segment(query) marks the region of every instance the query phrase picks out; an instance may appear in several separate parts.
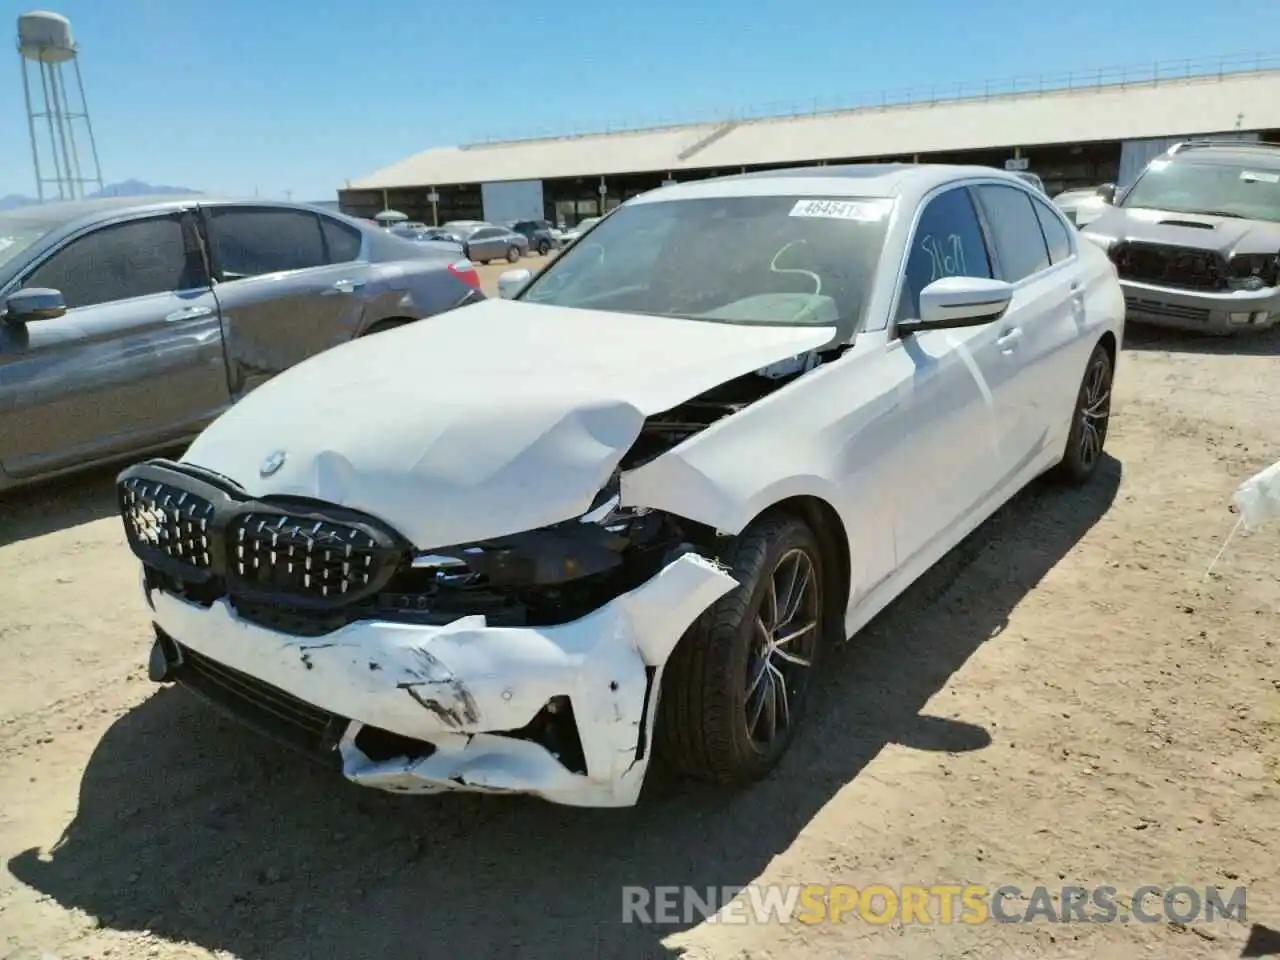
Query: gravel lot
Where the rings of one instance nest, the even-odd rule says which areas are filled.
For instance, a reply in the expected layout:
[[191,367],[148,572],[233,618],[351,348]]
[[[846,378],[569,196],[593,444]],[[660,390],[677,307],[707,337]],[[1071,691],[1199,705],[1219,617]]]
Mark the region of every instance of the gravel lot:
[[[802,737],[774,777],[738,795],[669,785],[635,811],[573,811],[528,801],[463,796],[412,800],[365,792],[330,778],[211,713],[180,690],[158,690],[144,678],[149,632],[132,559],[113,511],[112,469],[0,501],[0,634],[6,655],[0,698],[0,957],[234,957],[246,960],[401,957],[983,957],[1240,957],[1253,924],[1280,927],[1280,528],[1237,539],[1209,580],[1204,571],[1234,521],[1227,506],[1236,483],[1280,456],[1280,334],[1231,343],[1134,332],[1119,365],[1113,430],[1103,477],[1083,497],[1039,484],[1001,512],[831,661]],[[754,882],[1045,884],[1247,886],[1249,923],[875,927],[859,921],[830,926],[620,925],[623,885],[743,885]],[[483,269],[490,286],[506,264]]]

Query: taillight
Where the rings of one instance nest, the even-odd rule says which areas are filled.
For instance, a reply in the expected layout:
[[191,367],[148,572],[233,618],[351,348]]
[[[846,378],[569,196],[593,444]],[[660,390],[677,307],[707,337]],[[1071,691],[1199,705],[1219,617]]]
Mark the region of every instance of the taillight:
[[473,263],[468,260],[462,260],[450,264],[447,268],[449,272],[470,287],[477,290],[481,289],[481,281]]

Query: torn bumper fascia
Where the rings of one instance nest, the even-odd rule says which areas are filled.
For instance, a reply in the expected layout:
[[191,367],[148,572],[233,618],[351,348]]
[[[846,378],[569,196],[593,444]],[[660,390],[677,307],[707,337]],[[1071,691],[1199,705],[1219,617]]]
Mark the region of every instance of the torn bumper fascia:
[[[683,633],[708,606],[738,583],[713,562],[689,552],[668,564],[649,580],[578,620],[551,627],[487,627],[483,616],[466,617],[442,627],[383,621],[357,622],[321,638],[300,638],[242,621],[224,600],[205,609],[158,591],[151,596],[156,624],[181,644],[351,721],[339,745],[345,776],[358,784],[406,794],[456,791],[525,793],[573,806],[623,807],[636,803],[647,767],[661,670]],[[571,772],[541,745],[492,733],[521,729],[556,696],[570,697],[586,763],[586,775]],[[431,744],[436,750],[422,759],[371,760],[354,745],[360,725],[370,725]],[[653,694],[647,697],[648,668],[656,668]]]

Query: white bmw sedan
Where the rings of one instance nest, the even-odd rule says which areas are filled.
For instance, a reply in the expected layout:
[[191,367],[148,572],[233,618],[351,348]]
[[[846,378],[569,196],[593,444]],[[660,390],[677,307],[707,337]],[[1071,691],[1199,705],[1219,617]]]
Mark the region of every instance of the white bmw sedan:
[[179,461],[149,460],[120,474],[120,506],[155,628],[151,678],[184,685],[267,733],[333,762],[350,781],[386,790],[522,792],[581,807],[633,805],[656,753],[687,774],[724,782],[750,782],[775,766],[802,723],[814,666],[1033,478],[1053,469],[1068,483],[1087,483],[1101,460],[1125,309],[1113,266],[1041,195],[1015,176],[981,167],[865,166],[798,169],[676,185],[628,201],[536,277],[519,272],[503,281],[509,295],[322,353],[267,382],[212,424]]

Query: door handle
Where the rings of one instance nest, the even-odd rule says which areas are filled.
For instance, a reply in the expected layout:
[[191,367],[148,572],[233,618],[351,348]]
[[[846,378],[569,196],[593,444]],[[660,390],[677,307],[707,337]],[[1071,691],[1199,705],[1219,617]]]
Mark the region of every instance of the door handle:
[[1013,352],[1021,338],[1022,332],[1020,328],[1014,327],[1007,330],[997,337],[996,343],[1003,353],[1007,354]]
[[353,280],[341,280],[333,283],[331,287],[325,294],[346,293],[351,293],[363,285],[363,281]]
[[207,317],[213,314],[212,308],[196,306],[180,309],[170,313],[164,317],[166,322],[176,322]]

